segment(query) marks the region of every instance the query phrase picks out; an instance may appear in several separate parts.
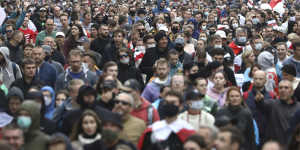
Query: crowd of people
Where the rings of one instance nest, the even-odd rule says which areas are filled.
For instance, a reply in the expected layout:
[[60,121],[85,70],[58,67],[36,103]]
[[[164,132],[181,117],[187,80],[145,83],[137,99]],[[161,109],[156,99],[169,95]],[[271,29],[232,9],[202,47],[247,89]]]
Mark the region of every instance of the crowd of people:
[[0,150],[7,150],[300,150],[300,2],[291,0],[135,0],[1,0],[0,14]]

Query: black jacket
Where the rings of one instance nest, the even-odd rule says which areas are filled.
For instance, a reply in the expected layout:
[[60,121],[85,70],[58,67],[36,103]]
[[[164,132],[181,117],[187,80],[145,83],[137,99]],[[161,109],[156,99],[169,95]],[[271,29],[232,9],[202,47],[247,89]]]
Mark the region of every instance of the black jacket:
[[109,43],[105,46],[105,47],[103,51],[102,57],[103,55],[102,64],[101,62],[102,66],[107,62],[109,61],[113,61],[117,62],[118,60],[117,56],[118,54],[118,50],[114,42],[113,41]]
[[145,54],[141,62],[140,67],[139,67],[141,71],[147,75],[147,82],[150,79],[153,74],[153,66],[156,60],[158,60],[160,58],[167,58],[168,54],[168,50],[166,48],[164,51],[160,51],[157,46],[153,48],[151,48],[147,49]]
[[253,122],[252,115],[249,109],[245,107],[239,106],[238,107],[232,106],[228,106],[221,108],[216,114],[215,118],[216,118],[217,121],[219,117],[226,116],[230,119],[232,124],[236,126],[242,132],[245,139],[243,140],[246,141],[242,145],[245,150],[256,150],[256,148],[254,132]]
[[141,71],[133,65],[128,65],[120,63],[118,63],[119,75],[118,73],[118,78],[123,84],[126,80],[131,79],[136,79],[140,84],[143,90],[144,84],[143,79],[141,73]]
[[31,88],[29,87],[41,85],[41,82],[36,79],[38,78],[34,78],[31,83],[29,83],[25,82],[25,79],[23,78],[22,78],[15,80],[11,85],[11,87],[15,86],[21,89],[25,97],[26,97],[27,94],[29,89]]
[[103,57],[104,55],[104,50],[105,46],[109,43],[110,39],[108,38],[106,39],[99,37],[97,38],[91,42],[90,47],[90,49],[101,54]]

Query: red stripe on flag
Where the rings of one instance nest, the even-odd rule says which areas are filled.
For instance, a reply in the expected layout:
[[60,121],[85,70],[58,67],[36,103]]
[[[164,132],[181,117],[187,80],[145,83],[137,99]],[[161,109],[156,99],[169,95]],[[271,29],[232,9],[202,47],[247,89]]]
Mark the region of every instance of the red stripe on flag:
[[283,0],[271,0],[269,4],[270,5],[272,9],[280,2]]

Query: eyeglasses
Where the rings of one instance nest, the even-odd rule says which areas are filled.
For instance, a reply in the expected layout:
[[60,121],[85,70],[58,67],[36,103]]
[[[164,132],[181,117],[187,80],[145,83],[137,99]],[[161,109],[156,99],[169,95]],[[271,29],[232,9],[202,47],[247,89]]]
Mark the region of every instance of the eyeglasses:
[[123,101],[115,99],[114,102],[116,104],[120,104],[130,106],[132,105],[128,102]]
[[127,54],[123,54],[125,55],[120,55],[120,58],[128,57],[130,55]]
[[9,33],[13,32],[13,30],[6,30],[7,33]]

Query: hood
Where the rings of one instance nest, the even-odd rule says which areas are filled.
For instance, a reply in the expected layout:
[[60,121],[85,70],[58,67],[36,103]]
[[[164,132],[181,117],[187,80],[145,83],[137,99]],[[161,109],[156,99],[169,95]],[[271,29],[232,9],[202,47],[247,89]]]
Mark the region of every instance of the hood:
[[55,109],[55,92],[52,87],[48,86],[45,86],[41,88],[42,93],[44,91],[49,91],[51,95],[51,102],[49,106],[45,106],[46,108],[46,113],[45,111],[46,114],[44,115],[48,115],[47,114]]
[[4,57],[5,61],[8,63],[9,62],[8,58],[9,54],[9,49],[6,47],[0,47],[0,52]]
[[24,99],[24,95],[21,89],[17,87],[12,87],[11,89],[10,87],[7,97],[8,97],[8,101],[9,101],[11,97],[15,96],[19,98],[20,98],[21,101],[25,100]]
[[95,97],[95,101],[97,97],[97,92],[93,87],[85,85],[84,85],[80,87],[77,98],[77,102],[81,107],[85,107],[86,105],[83,100],[83,96],[90,94],[94,95]]
[[24,110],[28,112],[31,116],[32,123],[28,131],[29,132],[36,130],[40,130],[40,106],[37,102],[30,100],[26,101],[24,101],[20,107],[19,111],[18,112],[22,111],[20,110]]
[[27,99],[37,101],[41,101],[42,104],[40,113],[41,113],[43,117],[45,113],[45,104],[42,92],[38,91],[33,91],[35,92],[31,92],[27,93],[26,97],[24,98]]
[[[163,0],[157,0],[157,8],[160,8],[160,5]],[[166,9],[169,5],[169,0],[164,0],[166,4],[165,5],[164,9]]]

